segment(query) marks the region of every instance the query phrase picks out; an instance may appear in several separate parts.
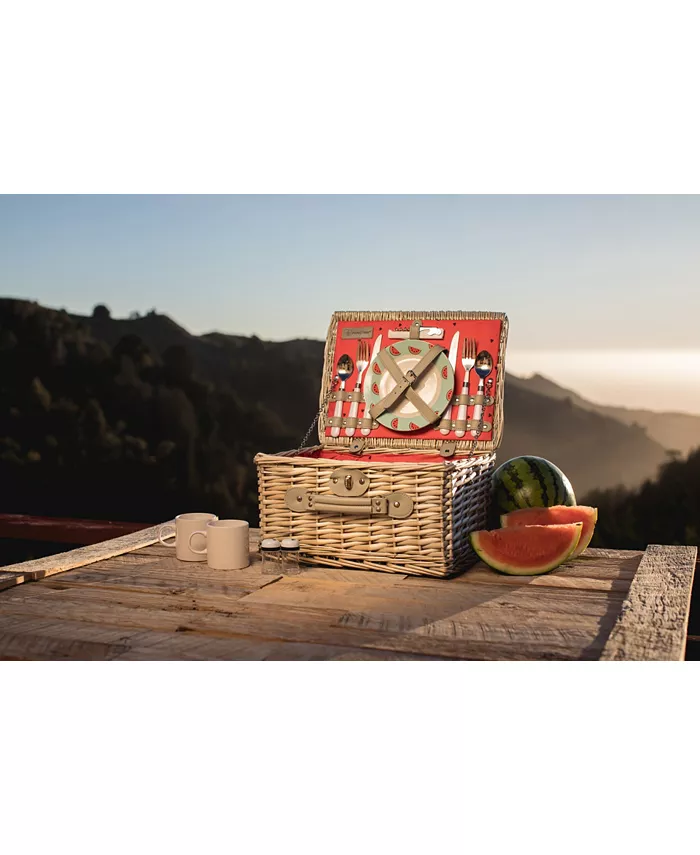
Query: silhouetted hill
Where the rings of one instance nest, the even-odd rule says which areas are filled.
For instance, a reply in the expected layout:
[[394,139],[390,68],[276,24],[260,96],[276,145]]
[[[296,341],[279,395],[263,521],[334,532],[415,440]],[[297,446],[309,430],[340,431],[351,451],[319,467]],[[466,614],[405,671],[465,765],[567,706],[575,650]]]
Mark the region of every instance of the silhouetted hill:
[[649,437],[668,450],[676,450],[684,455],[700,445],[700,416],[676,412],[656,412],[647,410],[601,405],[590,402],[576,393],[560,386],[542,375],[536,374],[529,378],[510,378],[511,385],[516,384],[525,390],[559,400],[570,399],[577,406],[615,419],[627,425],[636,424],[645,429]]
[[[314,411],[317,399],[305,386],[293,397],[289,382],[279,382],[278,369],[291,370],[273,349],[256,339],[224,343],[194,337],[162,315],[112,323],[106,310],[87,320],[25,301],[0,299],[0,511],[52,515],[152,521],[166,519],[186,508],[209,508],[222,515],[257,520],[257,481],[253,458],[257,450],[284,450],[298,443],[301,431],[297,398]],[[274,408],[264,404],[270,397],[276,398]],[[278,392],[266,388],[277,379]]]
[[498,455],[503,460],[523,454],[533,454],[550,460],[560,467],[570,478],[578,497],[589,490],[623,485],[633,487],[656,474],[659,465],[667,459],[666,450],[649,438],[641,427],[623,424],[617,420],[577,406],[570,399],[559,400],[532,392],[522,387],[515,377],[507,376],[504,405],[505,424],[504,435]]
[[[92,317],[79,317],[22,300],[0,299],[0,511],[70,516],[156,521],[187,509],[204,508],[257,522],[257,479],[252,457],[259,451],[272,452],[296,447],[317,412],[324,346],[322,341],[265,342],[258,338],[213,333],[195,337],[166,316],[154,312],[142,317],[114,319],[106,308],[97,306]],[[569,475],[579,496],[592,489],[624,485],[632,487],[653,476],[666,457],[665,450],[642,430],[568,400],[532,392],[524,381],[509,377],[506,382],[504,439],[499,459],[526,453],[542,455],[554,461]]]
[[192,335],[166,316],[153,312],[145,316],[129,319],[114,319],[101,313],[88,318],[74,315],[74,320],[90,331],[92,335],[112,348],[126,336],[138,336],[152,354],[162,354],[174,347],[185,348],[192,361],[192,372],[219,390],[231,392],[250,405],[259,404],[277,414],[292,435],[302,437],[318,406],[324,343],[311,340],[294,340],[282,342],[265,342],[254,336],[248,338],[215,332],[200,336]]

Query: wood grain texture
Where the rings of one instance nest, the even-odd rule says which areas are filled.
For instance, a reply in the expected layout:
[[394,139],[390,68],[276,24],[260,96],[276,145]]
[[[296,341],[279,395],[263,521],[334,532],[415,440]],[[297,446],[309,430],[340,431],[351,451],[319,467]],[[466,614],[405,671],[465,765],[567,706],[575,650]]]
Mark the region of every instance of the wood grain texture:
[[650,545],[646,550],[630,586],[629,592],[601,656],[602,660],[680,660],[684,658],[691,594],[698,549],[694,546],[674,546]]
[[275,660],[392,660],[435,661],[442,657],[358,649],[309,643],[284,642],[251,638],[219,638],[187,632],[175,634],[165,632],[128,630],[118,626],[102,625],[98,628],[91,624],[78,621],[51,621],[27,618],[16,618],[13,625],[10,618],[0,618],[0,660],[149,660],[245,660],[252,661]]
[[0,568],[0,590],[30,581],[41,579],[114,556],[126,553],[157,542],[157,533],[159,526],[154,526],[117,538],[90,545],[56,555],[28,561]]
[[[455,579],[437,579],[376,572],[306,567],[299,576],[264,576],[255,547],[259,532],[251,532],[251,566],[240,571],[214,571],[204,563],[178,562],[173,550],[155,543],[155,528],[138,534],[148,545],[123,538],[28,564],[45,565],[19,571],[20,565],[0,571],[12,586],[0,593],[0,659],[172,659],[497,660],[588,660],[601,658],[628,602],[640,614],[651,605],[655,633],[676,638],[672,651],[676,656],[678,637],[685,637],[683,598],[692,580],[684,569],[688,553],[671,548],[664,558],[631,551],[588,550],[582,558],[541,577],[511,577],[495,573],[480,564]],[[628,630],[624,646],[614,658],[649,658],[649,641],[630,643]],[[633,593],[643,561],[647,588],[662,589],[661,604]],[[677,579],[674,597],[669,594],[668,574]],[[40,581],[17,587],[16,576]],[[656,640],[656,652],[670,649]]]

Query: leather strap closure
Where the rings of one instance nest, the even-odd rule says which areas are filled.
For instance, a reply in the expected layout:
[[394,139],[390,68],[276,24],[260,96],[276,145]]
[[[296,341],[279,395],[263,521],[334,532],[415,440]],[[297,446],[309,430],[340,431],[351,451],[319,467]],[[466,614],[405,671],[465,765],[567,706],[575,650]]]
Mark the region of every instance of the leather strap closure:
[[454,430],[464,430],[466,431],[477,430],[481,432],[490,432],[492,428],[491,423],[472,419],[470,420],[456,420],[451,422],[452,428]]
[[375,429],[379,426],[372,418],[359,418],[355,416],[329,416],[326,420],[327,425],[331,427],[347,427],[354,428]]
[[460,430],[478,430],[481,432],[487,432],[491,431],[492,427],[491,423],[478,420],[453,420],[449,418],[445,418],[440,421],[439,428],[449,431]]
[[467,396],[460,394],[453,397],[451,405],[457,406],[462,405],[473,406],[477,405],[486,406],[492,406],[495,402],[493,397],[482,395],[484,394],[470,395]]
[[354,402],[361,403],[364,399],[361,390],[342,391],[338,390],[331,393],[329,397],[330,402],[342,401],[347,402]]
[[338,496],[331,494],[323,494],[311,493],[299,487],[292,487],[285,493],[285,506],[294,513],[319,513],[346,514],[364,516],[385,516],[402,519],[412,515],[414,504],[413,499],[405,493],[397,492],[375,497]]
[[438,357],[444,350],[439,347],[430,347],[414,367],[403,374],[391,355],[387,350],[381,350],[377,356],[377,360],[391,375],[396,382],[396,386],[380,401],[370,407],[370,412],[373,418],[376,418],[394,405],[404,394],[429,423],[435,422],[436,414],[413,389],[412,387],[427,369]]
[[326,420],[327,424],[332,427],[339,427],[343,428],[348,427],[357,427],[361,420],[354,416],[329,416]]
[[420,338],[420,331],[423,323],[419,320],[415,320],[411,325],[409,336],[409,338],[415,340]]

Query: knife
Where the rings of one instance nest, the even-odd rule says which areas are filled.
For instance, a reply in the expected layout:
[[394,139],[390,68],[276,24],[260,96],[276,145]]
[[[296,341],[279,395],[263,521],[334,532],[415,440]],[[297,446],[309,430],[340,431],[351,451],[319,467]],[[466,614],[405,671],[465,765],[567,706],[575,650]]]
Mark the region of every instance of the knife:
[[[445,335],[445,330],[437,327],[420,327],[420,339],[442,339]],[[389,330],[388,335],[388,339],[407,339],[410,335],[410,330]]]
[[[453,336],[449,351],[449,361],[453,370],[453,376],[455,373],[459,340],[459,332],[456,331]],[[451,422],[452,406],[448,405],[447,415],[440,421],[440,433],[445,436],[448,435],[451,429]]]
[[[372,377],[371,367],[381,347],[382,335],[380,334],[375,341],[372,351],[369,364],[366,371],[365,379],[363,389],[363,396],[365,403],[363,414],[365,418],[367,414],[367,407],[366,403],[367,397],[367,390]],[[371,431],[371,428],[361,428],[361,434],[365,436],[369,435]]]

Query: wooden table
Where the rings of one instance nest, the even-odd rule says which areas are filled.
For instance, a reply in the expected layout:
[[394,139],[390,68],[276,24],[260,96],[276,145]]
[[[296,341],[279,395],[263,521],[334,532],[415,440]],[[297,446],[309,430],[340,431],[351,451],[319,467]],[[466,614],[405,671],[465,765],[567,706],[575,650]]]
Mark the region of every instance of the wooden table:
[[645,552],[589,549],[580,559],[542,577],[513,577],[497,574],[480,564],[455,579],[448,580],[309,567],[296,577],[262,575],[257,549],[258,532],[251,532],[251,566],[243,571],[215,571],[200,563],[178,562],[173,550],[156,543],[156,527],[55,556],[0,569],[0,659],[246,659],[377,659],[546,659],[683,660],[697,547],[649,546]]

